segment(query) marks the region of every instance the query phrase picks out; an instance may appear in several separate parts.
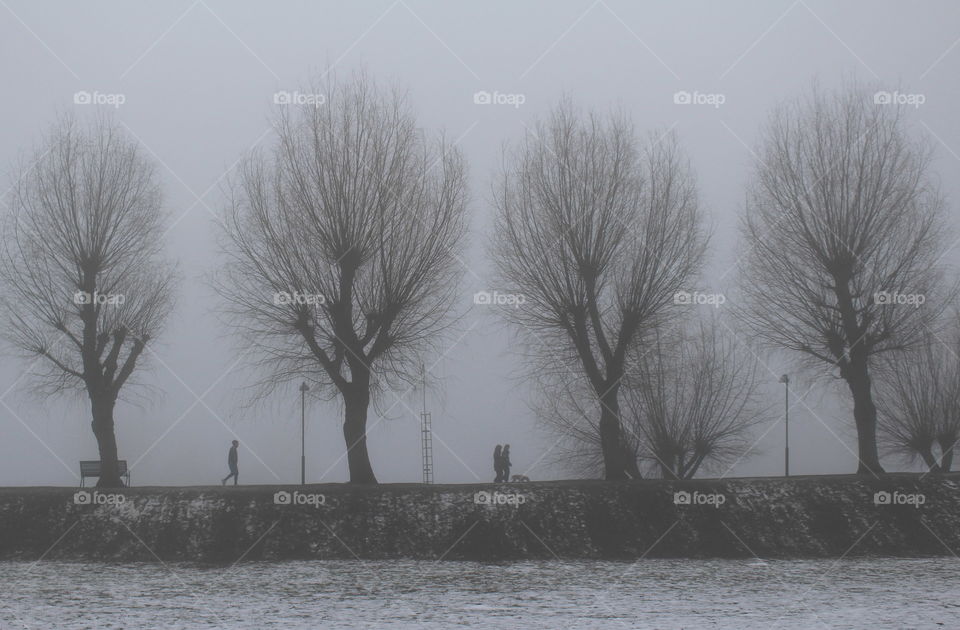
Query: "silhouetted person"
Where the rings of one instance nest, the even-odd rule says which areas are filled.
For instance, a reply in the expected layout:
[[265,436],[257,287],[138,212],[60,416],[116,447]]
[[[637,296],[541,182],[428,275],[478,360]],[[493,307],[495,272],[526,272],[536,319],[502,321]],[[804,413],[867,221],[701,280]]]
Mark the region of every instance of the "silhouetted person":
[[501,455],[502,465],[502,481],[508,482],[510,478],[510,470],[511,464],[509,454],[510,445],[506,444],[503,448]]
[[494,469],[496,474],[495,483],[503,482],[503,470],[501,445],[497,444],[495,448],[493,458]]
[[227,481],[232,477],[234,480],[234,484],[236,487],[238,480],[238,455],[237,451],[239,443],[237,440],[233,440],[228,455],[228,463],[230,474],[222,480],[222,485],[226,485]]

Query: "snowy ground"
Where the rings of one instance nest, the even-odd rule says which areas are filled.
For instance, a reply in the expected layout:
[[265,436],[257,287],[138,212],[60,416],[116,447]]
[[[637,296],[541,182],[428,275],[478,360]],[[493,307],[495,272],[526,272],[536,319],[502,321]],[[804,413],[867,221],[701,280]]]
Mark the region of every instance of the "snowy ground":
[[389,561],[246,563],[230,567],[206,567],[184,564],[101,564],[42,561],[37,563],[0,562],[0,628],[126,629],[143,628],[445,628],[456,627],[509,629],[548,628],[752,629],[873,628],[960,628],[960,561],[953,557],[929,559],[805,560],[792,561],[644,560],[637,563],[583,562],[527,562],[498,565],[452,562]]

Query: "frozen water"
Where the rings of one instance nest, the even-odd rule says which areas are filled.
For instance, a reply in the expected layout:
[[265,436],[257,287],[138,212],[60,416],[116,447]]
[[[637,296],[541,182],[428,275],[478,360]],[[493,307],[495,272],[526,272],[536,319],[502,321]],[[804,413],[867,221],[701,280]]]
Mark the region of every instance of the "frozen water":
[[767,561],[703,560],[644,560],[637,563],[591,562],[524,562],[499,565],[457,562],[373,561],[329,561],[241,564],[231,567],[207,567],[189,564],[105,564],[44,561],[39,563],[0,562],[0,628],[126,629],[143,628],[325,628],[548,628],[753,629],[865,628],[880,629],[960,628],[960,565],[956,558]]

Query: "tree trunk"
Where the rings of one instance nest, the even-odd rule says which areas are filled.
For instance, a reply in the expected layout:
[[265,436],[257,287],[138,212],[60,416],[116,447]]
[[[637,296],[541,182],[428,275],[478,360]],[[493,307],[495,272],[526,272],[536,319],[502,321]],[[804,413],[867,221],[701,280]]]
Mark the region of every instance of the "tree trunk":
[[624,454],[623,453],[625,470],[627,477],[631,479],[643,479],[642,474],[639,468],[638,459],[636,453],[629,449],[626,443],[626,440],[623,440]]
[[939,468],[942,472],[947,473],[951,471],[955,444],[955,440],[946,440],[940,441],[941,453],[941,459]]
[[858,352],[852,352],[851,360],[847,367],[846,380],[854,400],[854,417],[857,430],[858,452],[858,474],[882,474],[884,470],[880,464],[877,443],[877,411],[872,398],[871,383],[867,367],[866,357]]
[[687,468],[683,473],[683,477],[686,479],[693,479],[706,457],[707,456],[703,454],[694,455],[694,460],[689,464]]
[[118,488],[124,486],[119,473],[118,462],[118,451],[114,427],[114,420],[113,415],[115,402],[99,396],[92,399],[92,429],[98,443],[99,455],[101,469],[97,487],[104,488]]
[[347,457],[350,476],[350,483],[374,484],[378,483],[372,469],[368,453],[366,441],[366,427],[369,402],[369,388],[364,384],[353,383],[344,393],[345,415],[343,431],[347,449]]
[[602,453],[604,461],[605,480],[622,480],[628,478],[625,464],[622,431],[619,415],[618,387],[611,387],[601,397],[601,412],[599,426]]
[[919,450],[919,454],[921,458],[927,466],[929,471],[935,473],[940,471],[940,466],[933,454],[930,446],[928,446]]
[[658,452],[654,451],[655,459],[656,457],[661,473],[661,478],[667,480],[678,480],[679,478],[675,469],[676,463],[676,459],[674,455],[670,453],[665,449],[661,447]]

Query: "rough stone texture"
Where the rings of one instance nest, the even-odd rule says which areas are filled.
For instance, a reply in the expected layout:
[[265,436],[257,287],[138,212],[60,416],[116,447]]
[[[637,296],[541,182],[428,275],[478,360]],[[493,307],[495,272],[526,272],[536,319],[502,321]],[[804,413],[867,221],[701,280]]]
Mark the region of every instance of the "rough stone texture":
[[[827,557],[875,555],[915,556],[960,554],[960,476],[885,475],[880,479],[849,476],[707,480],[680,482],[641,481],[627,482],[565,481],[519,484],[434,485],[395,484],[367,487],[333,484],[301,486],[199,487],[194,488],[150,487],[122,489],[125,500],[119,505],[76,505],[73,488],[0,488],[0,558],[30,560],[46,558],[122,561],[190,561],[230,563],[240,560],[391,558],[497,560],[541,558],[599,558],[631,560],[644,557]],[[324,494],[324,506],[275,504],[276,491]],[[923,494],[923,505],[874,505],[874,492]],[[475,502],[476,491],[524,494],[524,504],[483,505]],[[723,505],[675,505],[674,492],[724,495]]]

